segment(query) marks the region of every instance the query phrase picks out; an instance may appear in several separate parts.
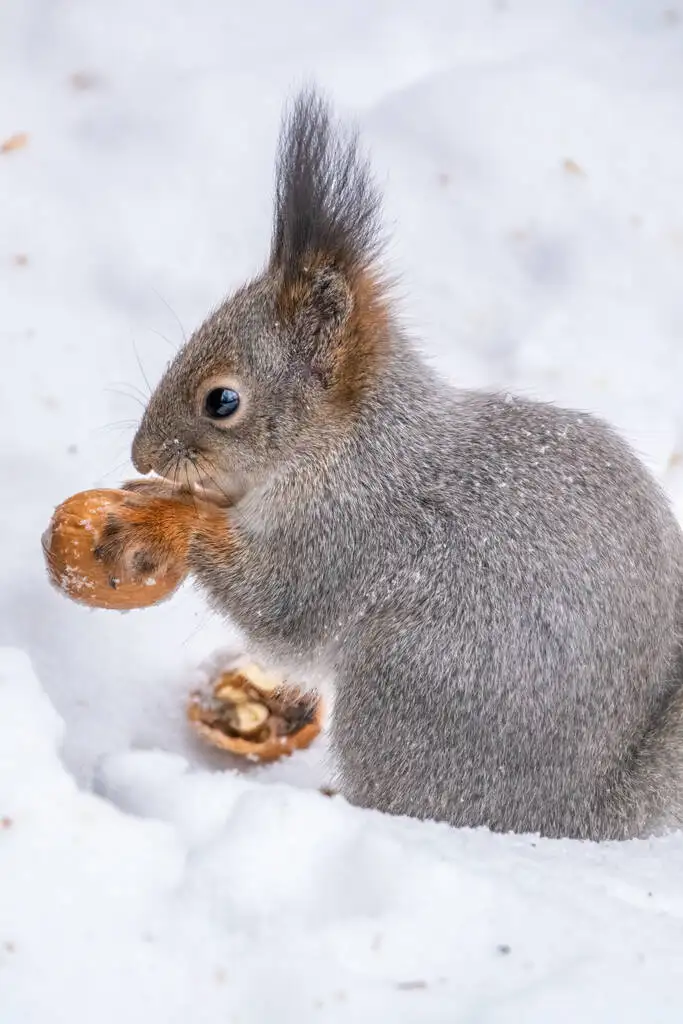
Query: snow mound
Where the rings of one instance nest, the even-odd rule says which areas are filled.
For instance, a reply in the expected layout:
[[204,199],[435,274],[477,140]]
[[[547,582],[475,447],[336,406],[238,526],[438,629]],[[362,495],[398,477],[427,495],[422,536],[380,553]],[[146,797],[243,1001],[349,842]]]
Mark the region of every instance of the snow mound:
[[352,808],[338,799],[229,772],[191,771],[181,756],[133,751],[105,759],[97,783],[110,800],[79,790],[60,762],[61,725],[23,652],[0,648],[0,1008],[5,1024],[55,1024],[96,1020],[101,1024],[210,1024],[228,1021],[418,1021],[574,1022],[578,1020],[679,1021],[683,1004],[678,980],[683,933],[683,837],[605,846],[490,834],[390,818]]

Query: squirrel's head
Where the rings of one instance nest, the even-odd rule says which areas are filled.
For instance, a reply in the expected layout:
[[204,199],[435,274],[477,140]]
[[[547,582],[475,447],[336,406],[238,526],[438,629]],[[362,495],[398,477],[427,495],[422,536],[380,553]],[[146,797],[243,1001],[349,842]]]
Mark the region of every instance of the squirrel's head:
[[380,375],[389,336],[389,315],[383,285],[376,263],[380,248],[378,228],[379,198],[354,139],[333,130],[326,106],[313,93],[300,94],[282,126],[277,166],[274,229],[269,263],[263,274],[227,300],[192,336],[168,368],[149,403],[133,444],[133,462],[140,473],[156,472],[182,485],[197,483],[237,498],[293,454],[350,423]]

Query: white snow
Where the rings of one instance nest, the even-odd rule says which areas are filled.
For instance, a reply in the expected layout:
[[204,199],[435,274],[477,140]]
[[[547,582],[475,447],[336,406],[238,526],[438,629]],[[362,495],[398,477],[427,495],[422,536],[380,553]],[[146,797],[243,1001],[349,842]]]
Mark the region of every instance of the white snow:
[[355,0],[344,5],[220,0],[25,1],[0,7],[0,141],[28,132],[28,145],[0,155],[0,465],[5,483],[0,513],[0,989],[1,1024],[291,1022],[679,1022],[683,1011],[683,836],[607,847],[456,830],[360,812],[316,792],[328,773],[324,740],[280,766],[242,769],[194,742],[185,725],[185,704],[202,662],[219,648],[242,650],[234,628],[213,618],[189,588],[161,607],[125,614],[85,611],[48,587],[39,540],[55,504],[84,487],[113,485],[132,473],[127,451],[140,404],[177,343],[226,292],[259,267],[267,252],[273,153],[281,104],[296,86],[315,77],[343,113],[359,120],[385,193],[392,270],[400,271],[405,321],[443,373],[464,385],[494,385],[595,411],[614,421],[658,474],[683,517],[683,135],[683,8],[646,1],[520,0]]
[[0,650],[0,802],[5,826],[0,833],[0,1006],[2,1022],[34,1024],[97,1020],[100,1024],[241,1021],[529,1021],[673,1021],[680,1012],[683,842],[681,838],[608,846],[498,836],[358,812],[338,800],[273,782],[253,781],[237,774],[192,771],[183,758],[167,753],[127,751],[107,759],[101,787],[119,807],[79,789],[61,764],[56,750],[63,728],[23,654],[8,648]]

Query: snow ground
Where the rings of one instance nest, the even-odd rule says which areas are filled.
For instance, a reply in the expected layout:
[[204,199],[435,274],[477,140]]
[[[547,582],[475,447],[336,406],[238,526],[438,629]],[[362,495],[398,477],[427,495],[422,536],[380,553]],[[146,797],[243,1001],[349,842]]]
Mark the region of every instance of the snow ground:
[[298,84],[315,77],[333,95],[340,111],[359,120],[387,195],[387,221],[397,228],[390,259],[401,275],[405,319],[441,371],[466,385],[499,385],[597,411],[615,421],[663,481],[683,517],[683,249],[681,105],[683,90],[683,10],[648,0],[535,0],[308,3],[130,0],[23,0],[0,9],[0,141],[27,131],[28,145],[0,155],[0,466],[6,483],[0,521],[0,1022],[10,1024],[260,1021],[591,1022],[680,1021],[683,1008],[683,837],[602,847],[453,830],[360,812],[315,792],[327,771],[324,743],[280,766],[243,773],[196,745],[184,729],[184,700],[199,664],[219,646],[240,647],[235,631],[209,616],[191,589],[159,608],[123,616],[80,609],[49,590],[38,540],[54,505],[76,489],[115,482],[132,472],[125,457],[139,407],[134,396],[158,376],[173,346],[229,289],[259,266],[267,249],[272,158],[282,99]]

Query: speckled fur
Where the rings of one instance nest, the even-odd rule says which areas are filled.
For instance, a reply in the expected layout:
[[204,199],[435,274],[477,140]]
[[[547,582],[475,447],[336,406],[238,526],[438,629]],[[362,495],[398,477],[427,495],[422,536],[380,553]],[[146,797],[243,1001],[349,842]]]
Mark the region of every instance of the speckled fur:
[[[587,415],[509,396],[453,390],[431,373],[396,324],[376,270],[378,197],[353,141],[335,134],[323,103],[307,94],[299,99],[283,130],[273,248],[267,270],[209,318],[180,353],[154,393],[133,446],[137,467],[179,479],[198,476],[229,492],[233,505],[224,511],[225,547],[198,530],[191,545],[191,567],[214,607],[243,627],[254,646],[278,662],[324,668],[337,682],[332,737],[343,793],[354,803],[400,814],[556,836],[620,838],[683,823],[682,535],[659,487],[610,427]],[[218,428],[201,418],[197,403],[204,381],[229,372],[242,383],[245,408],[234,428]]]

